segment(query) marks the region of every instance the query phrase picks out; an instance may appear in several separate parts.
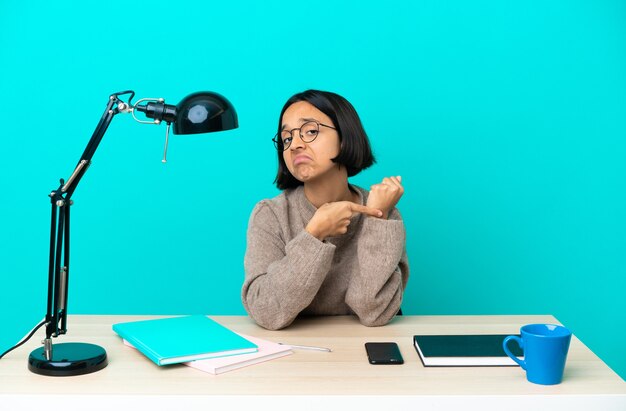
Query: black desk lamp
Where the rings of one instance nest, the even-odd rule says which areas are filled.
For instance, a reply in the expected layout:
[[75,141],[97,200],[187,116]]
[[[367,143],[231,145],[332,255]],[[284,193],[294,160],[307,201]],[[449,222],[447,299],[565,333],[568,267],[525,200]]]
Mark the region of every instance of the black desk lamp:
[[[159,124],[164,121],[167,125],[164,157],[162,161],[166,163],[166,156],[170,125],[174,123],[174,134],[194,134],[230,130],[238,127],[237,115],[234,108],[226,98],[214,92],[199,92],[186,96],[177,106],[165,104],[164,99],[142,99],[133,105],[132,100],[135,94],[133,91],[123,91],[110,96],[107,106],[77,166],[67,182],[61,179],[59,187],[50,194],[52,207],[47,304],[47,311],[45,319],[40,325],[46,325],[46,337],[43,341],[43,346],[30,353],[28,367],[34,373],[52,376],[68,376],[86,374],[100,370],[107,366],[107,354],[101,346],[85,343],[64,343],[52,345],[51,337],[56,337],[67,332],[67,303],[70,260],[70,215],[71,197],[79,182],[86,171],[99,144],[114,116],[120,113],[131,113],[134,119],[140,123]],[[138,120],[135,114],[139,111],[152,121]],[[119,98],[129,94],[127,103]]]

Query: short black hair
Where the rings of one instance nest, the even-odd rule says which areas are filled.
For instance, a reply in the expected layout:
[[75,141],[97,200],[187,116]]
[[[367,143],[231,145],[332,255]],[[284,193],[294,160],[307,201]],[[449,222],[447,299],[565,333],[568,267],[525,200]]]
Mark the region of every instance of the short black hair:
[[[278,136],[281,131],[283,116],[288,107],[297,102],[304,101],[308,102],[329,117],[337,131],[341,146],[339,153],[332,161],[346,167],[349,178],[375,163],[375,159],[370,146],[369,140],[358,115],[351,103],[341,96],[331,92],[310,89],[294,95],[286,102],[281,111],[278,123]],[[284,161],[282,151],[277,149],[278,157],[278,170],[274,182],[280,190],[290,189],[304,184],[290,173]]]

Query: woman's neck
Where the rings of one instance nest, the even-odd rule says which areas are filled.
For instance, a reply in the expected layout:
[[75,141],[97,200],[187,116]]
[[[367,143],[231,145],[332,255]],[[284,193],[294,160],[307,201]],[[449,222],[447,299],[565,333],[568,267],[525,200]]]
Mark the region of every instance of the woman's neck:
[[357,201],[359,195],[350,190],[347,178],[347,173],[336,173],[334,176],[314,181],[304,182],[304,193],[307,199],[317,208],[326,203],[341,201]]

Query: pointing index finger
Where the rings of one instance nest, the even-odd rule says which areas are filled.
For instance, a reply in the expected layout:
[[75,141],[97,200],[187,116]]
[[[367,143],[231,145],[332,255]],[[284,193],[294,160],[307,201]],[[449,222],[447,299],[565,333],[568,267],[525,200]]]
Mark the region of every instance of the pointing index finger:
[[373,216],[377,217],[381,217],[383,214],[381,210],[363,205],[352,203],[351,210],[354,212],[358,212],[364,214]]

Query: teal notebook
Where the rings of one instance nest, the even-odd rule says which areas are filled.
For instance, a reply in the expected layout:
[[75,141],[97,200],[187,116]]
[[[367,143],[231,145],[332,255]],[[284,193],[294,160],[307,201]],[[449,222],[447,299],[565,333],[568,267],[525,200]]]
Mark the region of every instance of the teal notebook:
[[158,365],[164,365],[204,359],[257,352],[257,346],[234,332],[205,316],[199,315],[176,317],[114,324],[112,328],[115,332]]

